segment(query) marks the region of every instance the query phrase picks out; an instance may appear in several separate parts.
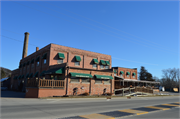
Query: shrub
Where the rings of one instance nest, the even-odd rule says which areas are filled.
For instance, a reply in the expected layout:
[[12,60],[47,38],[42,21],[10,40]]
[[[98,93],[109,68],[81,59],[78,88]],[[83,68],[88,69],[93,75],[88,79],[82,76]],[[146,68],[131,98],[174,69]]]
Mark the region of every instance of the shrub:
[[112,96],[114,94],[112,93],[106,93],[107,96]]
[[86,92],[81,95],[87,96],[90,94],[87,92]]

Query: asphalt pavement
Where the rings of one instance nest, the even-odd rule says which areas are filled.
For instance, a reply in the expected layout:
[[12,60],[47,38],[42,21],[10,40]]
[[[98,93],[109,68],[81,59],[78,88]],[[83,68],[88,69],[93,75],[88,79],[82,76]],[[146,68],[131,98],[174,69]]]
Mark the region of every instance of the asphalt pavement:
[[[108,100],[104,98],[87,98],[65,99],[46,99],[24,98],[16,98],[2,97],[1,100],[1,117],[2,119],[7,118],[11,119],[28,118],[33,118],[53,119],[75,117],[79,117],[79,115],[84,115],[109,113],[114,111],[130,109],[136,109],[142,107],[165,104],[170,103],[179,102],[179,96],[160,96],[156,97],[132,97],[131,99],[127,99],[126,97],[115,98],[109,99]],[[160,113],[164,113],[161,111],[157,112],[155,112],[157,111],[146,114],[140,115],[137,116],[146,116],[150,115],[151,116],[147,118],[155,118],[153,114],[157,113],[157,115]],[[174,112],[178,112],[176,107],[168,110],[163,110],[163,111],[167,111],[172,114],[172,118],[177,118],[177,115],[170,111],[175,110]],[[166,117],[165,114],[164,117]]]

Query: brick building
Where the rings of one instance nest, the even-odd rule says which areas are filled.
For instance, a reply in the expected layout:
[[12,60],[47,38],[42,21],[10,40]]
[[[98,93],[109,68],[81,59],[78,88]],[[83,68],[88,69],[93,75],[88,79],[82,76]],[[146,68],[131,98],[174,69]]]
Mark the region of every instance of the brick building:
[[19,68],[12,72],[11,83],[12,89],[18,89],[26,92],[26,97],[45,97],[52,96],[73,95],[77,95],[85,93],[89,93],[91,95],[99,95],[107,93],[113,93],[114,89],[114,74],[113,70],[111,66],[111,56],[103,54],[92,52],[64,46],[54,44],[50,44],[42,48],[43,49],[36,48],[36,52],[33,53],[27,56],[27,49],[28,39],[29,33],[25,33],[25,39],[22,58],[19,64]]
[[115,87],[121,88],[125,86],[129,86],[134,84],[131,82],[139,82],[137,79],[137,68],[132,69],[128,68],[118,67],[112,67],[112,61],[111,56],[94,52],[87,51],[69,47],[59,45],[55,44],[50,44],[40,49],[36,46],[36,51],[28,56],[27,56],[29,33],[26,32],[24,42],[23,53],[22,58],[19,63],[19,68],[12,71],[11,80],[11,88],[14,90],[26,91],[26,97],[36,97],[34,98],[43,97],[59,96],[68,95],[79,95],[83,94],[98,95],[109,93],[115,94]]

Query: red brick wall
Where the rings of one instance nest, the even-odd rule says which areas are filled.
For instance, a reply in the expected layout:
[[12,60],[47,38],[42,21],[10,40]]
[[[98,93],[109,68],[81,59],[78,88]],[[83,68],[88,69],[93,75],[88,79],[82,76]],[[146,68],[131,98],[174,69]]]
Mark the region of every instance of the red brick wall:
[[43,97],[50,97],[57,96],[61,96],[65,95],[65,89],[39,89],[38,98]]
[[38,98],[38,88],[26,88],[26,93],[25,98]]
[[[102,54],[88,51],[72,48],[58,45],[54,44],[51,44],[50,59],[50,65],[54,65],[57,64],[58,56],[57,57],[58,52],[63,53],[64,53],[65,56],[65,60],[64,58],[63,63],[68,63],[68,66],[74,67],[83,68],[93,69],[92,64],[93,64],[92,62],[93,58],[97,58],[99,62],[101,60],[109,61],[110,63],[109,70],[111,67],[111,56],[109,55]],[[81,57],[81,59],[80,66],[75,66],[75,60],[74,58],[76,55]],[[100,70],[100,66],[99,64],[97,69]]]
[[[118,67],[117,74],[117,76],[120,76],[120,71],[123,71],[125,73],[123,75],[124,79],[133,79],[137,80],[138,78],[137,74],[138,76],[137,71],[137,69],[133,69],[125,68]],[[135,78],[133,78],[132,73],[135,72],[136,74]],[[126,74],[126,73],[129,72],[130,74],[128,78]]]
[[[114,78],[113,81],[112,79],[110,84],[104,84],[104,82],[102,79],[102,83],[95,83],[95,81],[93,77],[92,79],[91,78],[90,83],[86,83],[82,82],[82,80],[80,77],[80,82],[71,82],[70,76],[68,79],[68,95],[73,95],[73,89],[77,87],[78,89],[78,93],[76,94],[82,94],[86,92],[89,93],[91,92],[91,95],[96,95],[100,94],[99,95],[103,94],[103,91],[105,87],[106,89],[106,93],[114,93]],[[114,76],[113,72],[108,72],[98,71],[94,71],[79,69],[70,69],[69,72],[82,73],[91,74],[93,76],[96,74],[97,75],[106,75],[114,77]],[[81,89],[82,85],[84,88],[85,89]]]
[[61,96],[65,95],[65,90],[63,89],[50,89],[52,88],[45,89],[31,88],[26,88],[26,96],[24,97],[29,98],[35,98],[46,97]]

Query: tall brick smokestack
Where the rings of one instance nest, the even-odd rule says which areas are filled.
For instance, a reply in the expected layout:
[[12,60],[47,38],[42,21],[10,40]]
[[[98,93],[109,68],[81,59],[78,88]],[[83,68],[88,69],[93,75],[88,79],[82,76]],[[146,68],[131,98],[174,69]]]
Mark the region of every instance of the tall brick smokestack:
[[28,48],[29,34],[28,32],[23,33],[25,34],[24,40],[24,44],[23,49],[22,59],[26,57],[27,55]]

